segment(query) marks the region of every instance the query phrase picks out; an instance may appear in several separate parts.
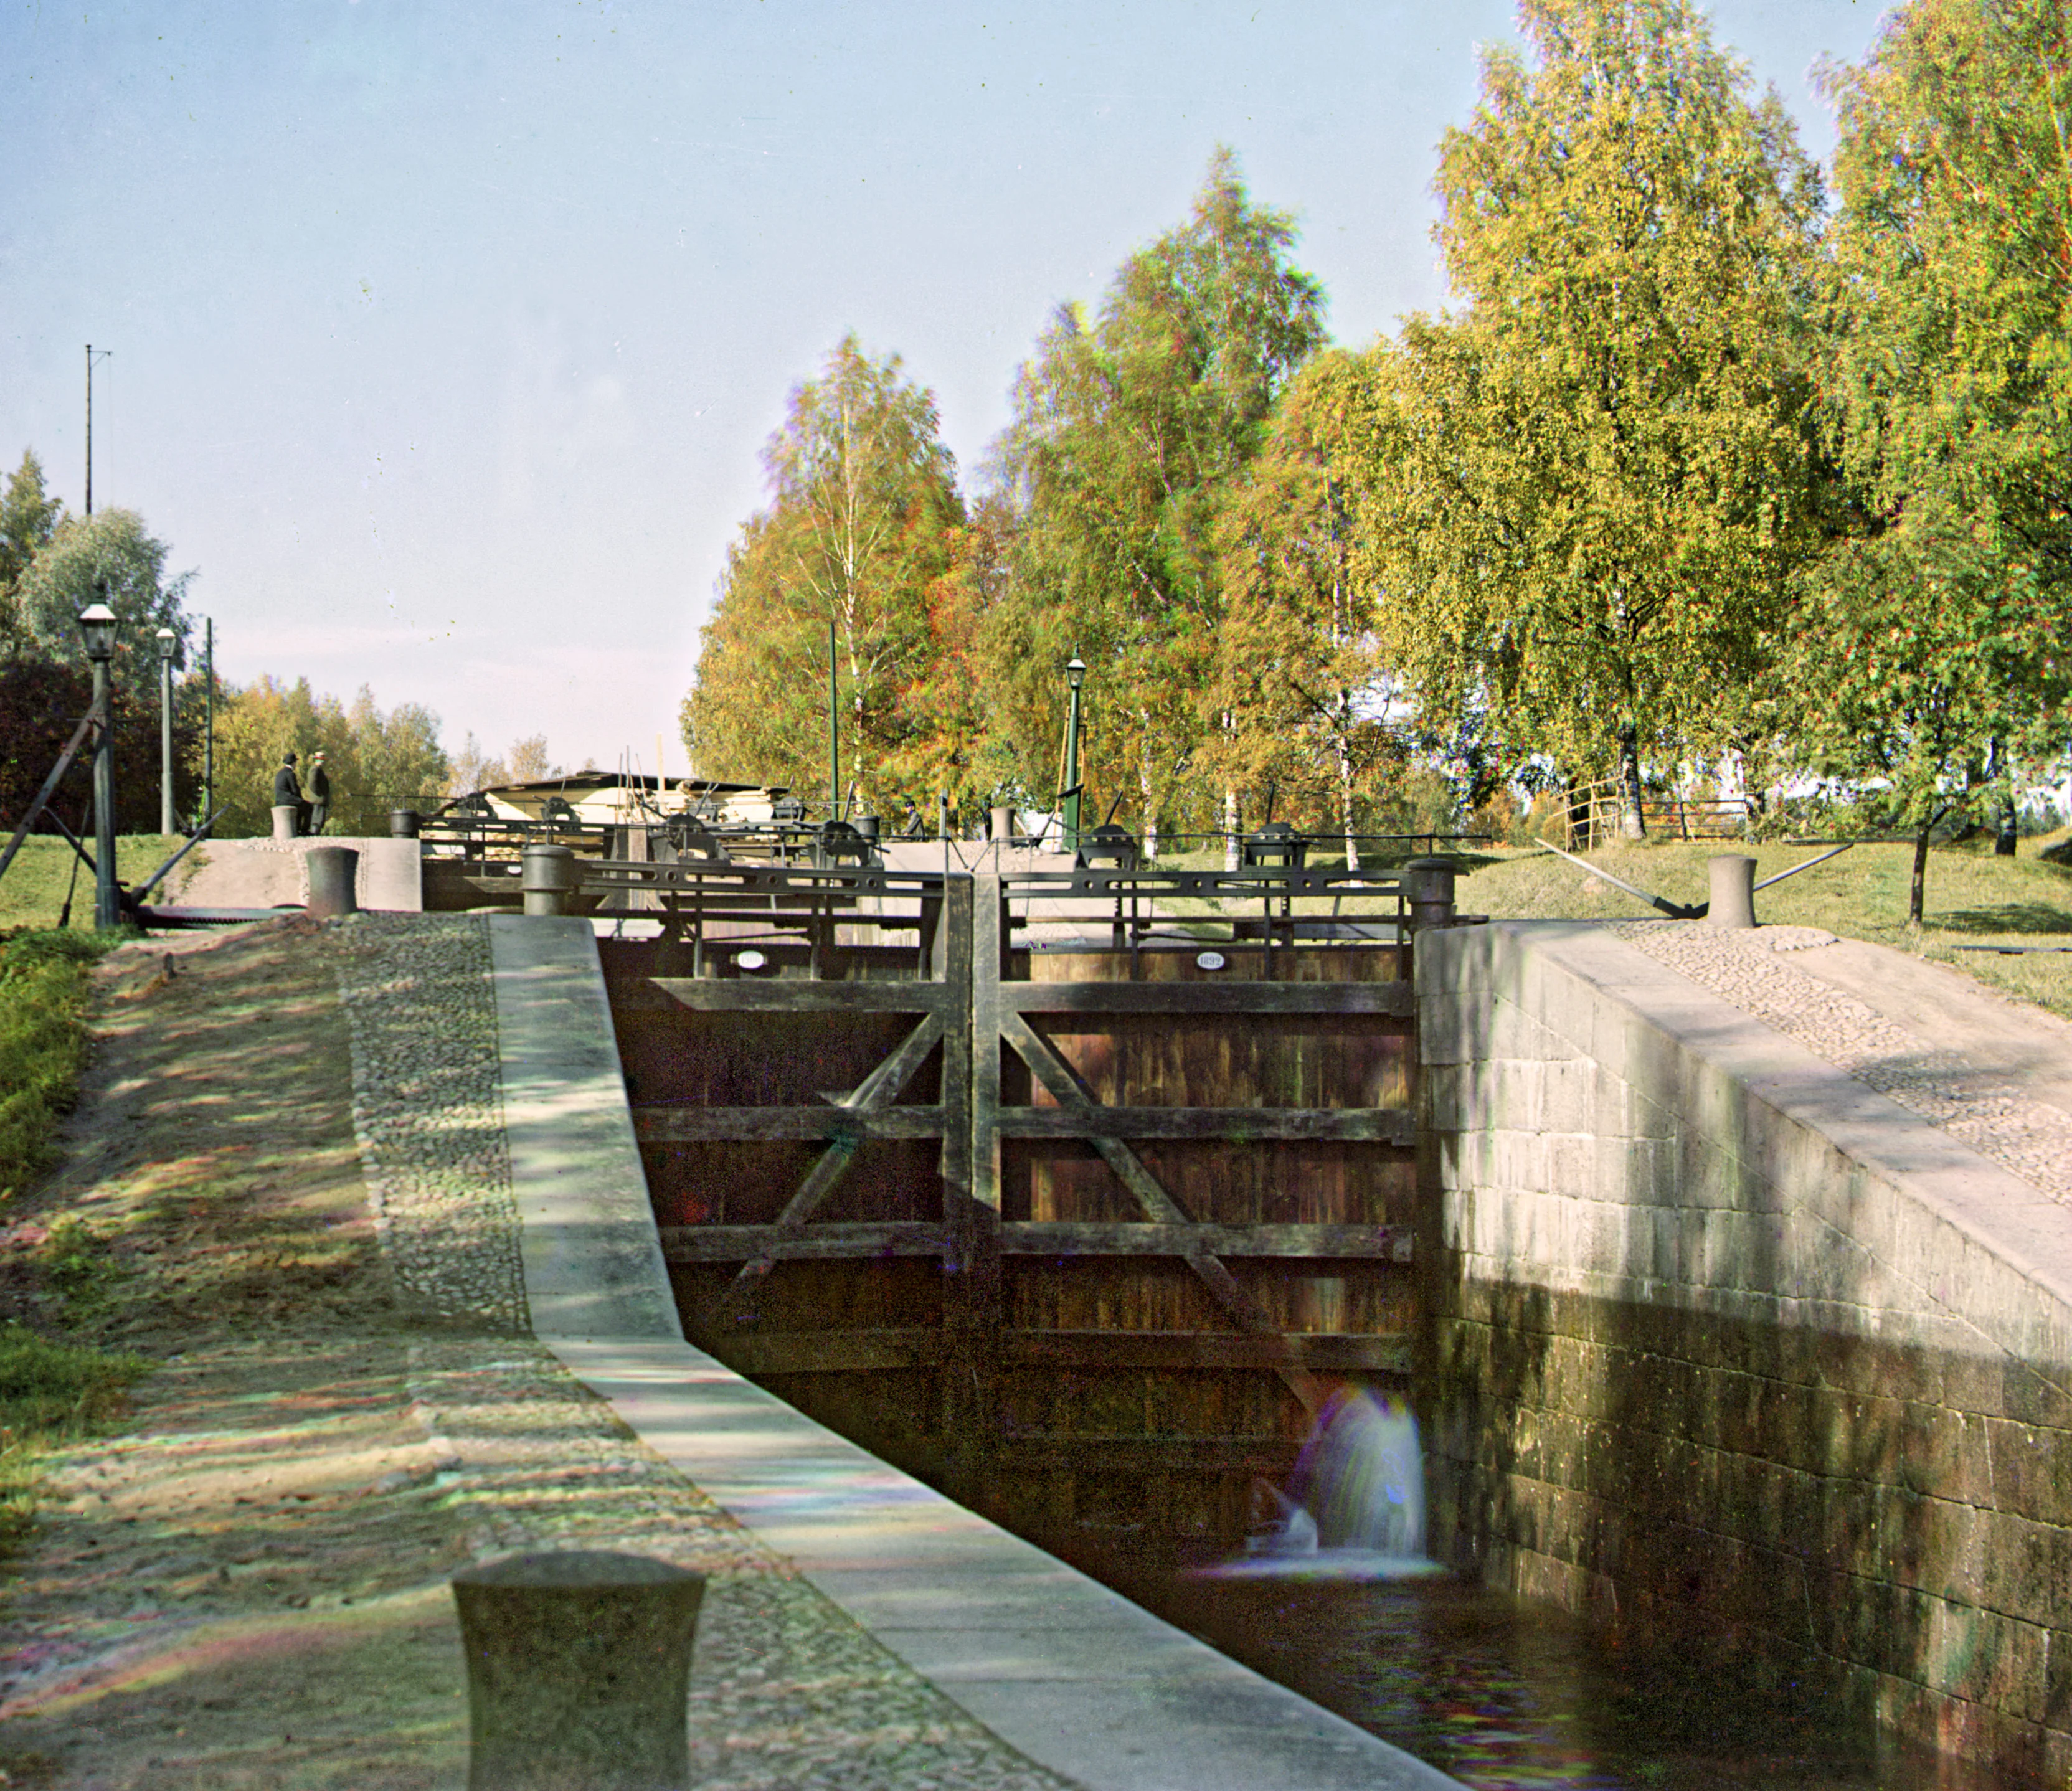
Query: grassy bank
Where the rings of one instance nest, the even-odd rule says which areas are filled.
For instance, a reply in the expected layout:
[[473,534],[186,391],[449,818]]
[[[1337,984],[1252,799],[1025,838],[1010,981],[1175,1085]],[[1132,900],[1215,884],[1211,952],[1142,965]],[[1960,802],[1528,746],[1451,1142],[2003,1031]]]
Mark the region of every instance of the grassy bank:
[[[1952,963],[1982,981],[2072,1018],[2072,952],[2006,956],[1960,949],[1984,944],[2072,945],[2072,871],[2041,859],[2035,842],[2025,841],[2021,856],[1997,858],[1988,845],[1936,848],[1929,856],[1924,925],[1911,928],[1906,919],[1912,848],[1906,844],[1862,844],[1757,895],[1757,913],[1763,923],[1811,926]],[[1458,889],[1462,909],[1507,918],[1647,918],[1655,910],[1553,855],[1527,851],[1479,857]],[[1603,846],[1588,855],[1592,863],[1675,903],[1700,903],[1708,893],[1707,858],[1714,852],[1745,849],[1758,860],[1758,881],[1818,856],[1821,848],[1772,844],[1742,848],[1729,843],[1673,843]]]
[[[93,880],[63,839],[39,834],[27,839],[0,884],[0,931],[18,928],[55,929],[70,890],[69,928],[76,930],[91,930],[93,918]],[[133,883],[150,874],[183,843],[182,837],[147,835],[118,837],[117,858],[118,880]]]
[[38,1485],[47,1452],[90,1434],[123,1411],[127,1388],[154,1366],[141,1356],[55,1341],[12,1322],[0,1327],[0,1558],[16,1548],[34,1524]]
[[0,935],[0,1201],[16,1194],[51,1159],[51,1143],[59,1117],[70,1108],[84,1051],[84,1016],[88,970],[102,948],[102,941],[84,931],[25,931]]
[[[45,930],[0,935],[0,1202],[18,1195],[51,1160],[57,1122],[72,1106],[85,1050],[84,1017],[89,971],[105,942],[88,932]],[[0,1556],[16,1547],[32,1524],[44,1456],[51,1449],[85,1435],[121,1409],[125,1390],[151,1366],[141,1357],[54,1340],[11,1321],[0,1325]],[[78,1222],[60,1218],[56,1224],[10,1227],[4,1271],[10,1285],[30,1280],[49,1290],[62,1317],[90,1304],[106,1269],[102,1254]]]

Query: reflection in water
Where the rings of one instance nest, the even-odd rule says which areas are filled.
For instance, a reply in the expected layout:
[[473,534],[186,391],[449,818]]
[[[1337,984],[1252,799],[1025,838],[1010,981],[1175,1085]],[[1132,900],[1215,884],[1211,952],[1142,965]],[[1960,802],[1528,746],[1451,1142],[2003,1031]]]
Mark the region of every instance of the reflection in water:
[[1952,1762],[1891,1756],[1863,1726],[1840,1719],[1832,1702],[1770,1662],[1726,1645],[1645,1651],[1590,1632],[1555,1612],[1472,1586],[1424,1559],[1421,1460],[1414,1420],[1400,1405],[1347,1389],[1322,1415],[1285,1492],[1263,1481],[1256,1488],[1253,1533],[1240,1559],[1207,1567],[1109,1558],[1082,1563],[1167,1620],[1483,1791],[1988,1791],[1986,1781]]

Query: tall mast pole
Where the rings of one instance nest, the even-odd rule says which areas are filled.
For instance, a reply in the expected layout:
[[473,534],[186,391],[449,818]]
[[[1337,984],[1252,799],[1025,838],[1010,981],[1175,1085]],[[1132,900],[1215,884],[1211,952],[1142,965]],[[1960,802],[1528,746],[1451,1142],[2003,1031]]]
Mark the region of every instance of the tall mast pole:
[[205,727],[203,801],[197,825],[205,823],[213,810],[213,717],[214,713],[213,642],[212,618],[205,618],[204,676],[205,689]]
[[829,820],[840,819],[840,786],[836,623],[830,618],[828,626],[828,699],[829,766]]
[[[86,401],[85,414],[85,482],[84,513],[90,517],[92,512],[92,373],[96,355],[89,342],[85,347]],[[98,358],[108,359],[113,351],[103,350]]]

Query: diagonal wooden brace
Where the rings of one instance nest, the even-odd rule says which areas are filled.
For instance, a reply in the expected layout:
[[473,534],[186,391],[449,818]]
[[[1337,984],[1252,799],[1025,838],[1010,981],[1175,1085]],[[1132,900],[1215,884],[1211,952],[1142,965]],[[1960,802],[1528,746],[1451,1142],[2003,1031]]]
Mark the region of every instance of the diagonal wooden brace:
[[[825,1096],[837,1108],[858,1113],[883,1108],[895,1101],[942,1037],[944,1021],[939,1012],[926,1014],[898,1047],[854,1089],[845,1095]],[[838,1133],[817,1160],[775,1221],[772,1245],[803,1230],[815,1212],[847,1173],[865,1134],[860,1129]],[[742,1265],[730,1285],[707,1308],[706,1320],[717,1327],[731,1326],[744,1319],[749,1300],[775,1265],[778,1256],[773,1247]]]
[[[1098,1107],[1071,1067],[1021,1014],[1009,1011],[1001,1015],[1001,1034],[1023,1059],[1037,1080],[1066,1108],[1087,1111]],[[1194,1222],[1149,1172],[1128,1144],[1119,1139],[1097,1136],[1088,1140],[1153,1223],[1190,1225]],[[1220,1258],[1205,1251],[1190,1251],[1184,1259],[1227,1317],[1247,1333],[1280,1337],[1281,1329],[1237,1281]],[[1319,1411],[1329,1393],[1329,1385],[1305,1370],[1285,1367],[1276,1371],[1310,1412]]]

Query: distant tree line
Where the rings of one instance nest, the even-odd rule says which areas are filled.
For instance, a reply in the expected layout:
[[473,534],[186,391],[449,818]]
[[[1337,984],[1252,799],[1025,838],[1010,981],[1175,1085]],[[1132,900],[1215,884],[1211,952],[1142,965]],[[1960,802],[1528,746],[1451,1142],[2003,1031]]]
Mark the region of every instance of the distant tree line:
[[1148,836],[1235,831],[1265,811],[1345,835],[1505,818],[1516,791],[1610,785],[1636,837],[1651,788],[1817,789],[1866,824],[1913,832],[1999,820],[2065,749],[2072,573],[2072,31],[2061,0],[1910,0],[1888,16],[1864,65],[1823,70],[1841,135],[1828,179],[1688,0],[1521,0],[1526,51],[1485,53],[1480,105],[1437,148],[1438,239],[1455,302],[1359,351],[1328,346],[1319,284],[1294,265],[1292,218],[1252,201],[1229,154],[1219,151],[1187,220],[1128,258],[1094,309],[1061,306],[1018,376],[1009,423],[973,487],[960,489],[927,391],[849,337],[796,392],[763,455],[770,499],[734,541],[681,719],[700,772],[824,788],[827,631],[833,625],[845,785],[882,814],[1015,799],[1049,809],[1060,791],[1063,663],[1085,659],[1088,797]]
[[[208,696],[185,600],[193,574],[166,575],[168,548],[133,511],[116,507],[75,518],[47,491],[41,464],[29,451],[0,493],[0,824],[11,829],[34,796],[90,701],[91,679],[77,635],[76,615],[95,602],[107,602],[120,622],[113,663],[118,832],[155,832],[160,817],[159,629],[175,635],[176,812],[190,826],[201,819]],[[335,788],[334,832],[385,833],[389,807],[434,806],[443,799],[450,770],[436,714],[409,702],[384,713],[364,687],[350,704],[312,692],[306,679],[289,684],[265,676],[245,687],[219,680],[215,691],[214,799],[224,811],[216,832],[226,837],[269,832],[271,777],[290,750],[303,762],[323,750]],[[68,778],[56,807],[57,819],[77,835],[91,832],[89,785],[83,766]]]

